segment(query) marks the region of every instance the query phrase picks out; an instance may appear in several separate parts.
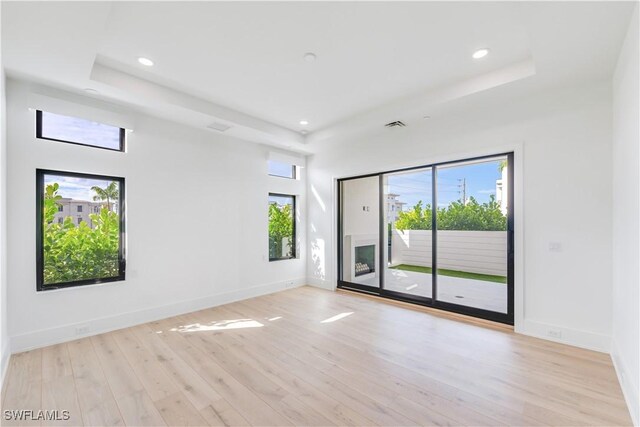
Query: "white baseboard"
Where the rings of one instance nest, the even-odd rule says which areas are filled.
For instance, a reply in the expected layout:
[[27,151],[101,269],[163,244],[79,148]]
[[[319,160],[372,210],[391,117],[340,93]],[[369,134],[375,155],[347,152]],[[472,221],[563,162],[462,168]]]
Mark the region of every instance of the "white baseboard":
[[[610,353],[610,343],[611,337],[607,335],[553,325],[528,319],[524,319],[521,325],[515,329],[515,332],[534,337],[565,344],[600,352]],[[550,332],[558,332],[562,335],[559,337],[551,335]]]
[[620,356],[616,342],[612,339],[611,348],[611,355],[614,367],[632,420],[634,426],[640,426],[640,386],[637,382],[639,378],[634,378],[630,373],[625,362]]
[[313,277],[308,277],[307,280],[307,284],[316,287],[328,290],[335,291],[336,287],[334,284],[327,280]]
[[[256,286],[249,288],[190,300],[182,301],[167,305],[106,317],[89,320],[85,321],[13,336],[10,339],[11,352],[16,353],[55,344],[112,331],[199,310],[272,293],[304,285],[305,278],[286,281]],[[89,333],[82,335],[76,335],[76,328],[81,326],[88,326]]]
[[11,354],[10,349],[9,343],[5,341],[4,344],[0,350],[0,390],[4,389],[3,388],[6,375]]

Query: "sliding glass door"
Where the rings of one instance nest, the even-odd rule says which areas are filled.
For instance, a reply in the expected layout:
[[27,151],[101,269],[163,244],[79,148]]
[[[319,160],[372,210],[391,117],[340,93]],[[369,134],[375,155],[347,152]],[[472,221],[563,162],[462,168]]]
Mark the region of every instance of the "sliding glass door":
[[384,229],[386,236],[387,248],[386,255],[385,288],[389,291],[414,296],[432,298],[432,191],[432,168],[426,168],[402,172],[383,174],[384,190]]
[[378,175],[374,176],[342,181],[339,189],[341,204],[341,234],[340,243],[341,247],[340,270],[339,280],[361,289],[380,288],[381,281],[380,248],[380,179]]
[[506,323],[513,323],[513,154],[506,154],[444,163],[339,180],[339,286]]
[[436,252],[437,256],[437,276],[435,282],[437,286],[437,301],[499,313],[507,313],[508,300],[507,281],[507,201],[503,194],[503,185],[506,185],[507,155],[493,158],[436,166],[437,182],[436,198],[438,207]]

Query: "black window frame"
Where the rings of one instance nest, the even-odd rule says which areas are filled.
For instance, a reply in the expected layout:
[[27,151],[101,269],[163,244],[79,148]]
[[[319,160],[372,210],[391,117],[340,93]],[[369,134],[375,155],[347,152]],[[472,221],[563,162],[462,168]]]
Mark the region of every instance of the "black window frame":
[[[287,176],[279,175],[268,173],[269,176],[286,179],[296,180],[297,178],[297,169],[295,164],[291,164],[291,169],[292,171],[291,176]],[[279,163],[287,164],[287,162],[281,162]],[[268,162],[272,161],[274,160],[268,160],[270,161]]]
[[287,197],[292,199],[292,249],[291,256],[287,257],[272,258],[269,252],[269,262],[296,259],[297,257],[297,239],[296,214],[297,206],[296,201],[297,197],[291,194],[277,193],[269,192],[268,194],[270,198],[270,196],[283,197]]
[[[514,325],[515,313],[515,203],[514,176],[515,171],[514,152],[501,152],[494,154],[460,159],[398,169],[341,178],[336,180],[337,226],[337,288],[415,304],[510,325]],[[507,177],[508,187],[506,196],[508,197],[507,210],[507,313],[491,311],[471,306],[467,306],[443,301],[437,299],[438,259],[437,238],[437,171],[439,167],[472,161],[496,158],[506,156],[509,165]],[[436,230],[432,235],[432,267],[435,274],[432,279],[432,289],[437,298],[413,295],[396,291],[385,289],[384,284],[385,275],[381,273],[379,286],[377,287],[348,282],[343,280],[343,207],[342,183],[351,180],[372,177],[379,177],[379,213],[384,212],[384,203],[383,178],[385,174],[424,169],[432,169],[432,230]],[[380,265],[384,266],[385,230],[384,215],[379,214],[379,255]]]
[[[43,110],[36,110],[36,138],[46,140],[59,142],[82,146],[111,151],[120,152],[125,152],[126,129],[122,128],[119,128],[119,148],[117,149],[106,147],[102,147],[90,144],[82,143],[83,142],[65,140],[47,137],[43,135],[42,131],[43,117],[42,118]],[[86,119],[79,118],[79,119],[86,120]],[[66,117],[72,117],[71,115]]]
[[[38,292],[66,288],[121,281],[126,279],[125,233],[126,220],[125,222],[125,178],[103,175],[99,175],[87,173],[42,169],[36,169],[36,289]],[[44,180],[45,175],[51,175],[114,181],[119,183],[118,211],[119,217],[119,226],[118,275],[112,277],[88,279],[83,280],[50,284],[44,284],[44,253],[43,240],[44,230],[43,207],[44,193],[45,189]]]

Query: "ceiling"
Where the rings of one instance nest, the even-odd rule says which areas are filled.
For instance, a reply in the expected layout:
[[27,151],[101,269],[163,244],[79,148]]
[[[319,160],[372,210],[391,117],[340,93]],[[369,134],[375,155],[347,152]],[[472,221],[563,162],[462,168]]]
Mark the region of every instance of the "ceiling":
[[[27,79],[68,90],[98,89],[97,98],[137,107],[150,113],[199,127],[216,122],[231,126],[226,134],[301,151],[309,150],[305,142],[352,130],[383,126],[387,121],[404,120],[428,114],[429,107],[510,83],[525,81],[533,89],[562,83],[610,77],[634,2],[209,2],[122,2],[2,2],[2,60],[8,75]],[[491,48],[489,56],[474,60],[471,53],[481,47]],[[140,55],[154,60],[154,67],[145,67],[136,61]],[[306,62],[303,57],[308,51],[317,54],[314,62]],[[302,119],[310,121],[305,127],[299,124]]]

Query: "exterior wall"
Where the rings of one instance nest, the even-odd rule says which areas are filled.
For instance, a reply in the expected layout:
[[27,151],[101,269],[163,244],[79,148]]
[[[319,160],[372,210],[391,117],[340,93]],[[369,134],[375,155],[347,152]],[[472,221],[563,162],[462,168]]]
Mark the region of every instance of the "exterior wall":
[[499,204],[501,212],[506,216],[508,209],[507,203],[508,185],[508,166],[502,169],[500,180],[496,180],[496,202]]
[[395,194],[386,194],[386,200],[385,204],[386,208],[386,218],[385,216],[386,221],[392,223],[390,224],[395,224],[400,212],[403,212],[403,207],[407,204],[396,199],[399,195]]
[[[507,276],[507,233],[503,231],[464,231],[444,230],[438,232],[438,268],[493,275]],[[392,265],[405,264],[419,266],[432,267],[432,232],[428,230],[392,230]]]
[[[59,201],[59,206],[63,207],[54,216],[54,222],[62,221],[67,217],[71,217],[75,225],[78,225],[78,218],[87,223],[89,227],[93,228],[93,224],[90,217],[91,214],[99,213],[102,206],[106,206],[106,202],[93,202],[78,200],[73,200],[64,198]],[[81,212],[78,212],[78,206],[81,206]]]

